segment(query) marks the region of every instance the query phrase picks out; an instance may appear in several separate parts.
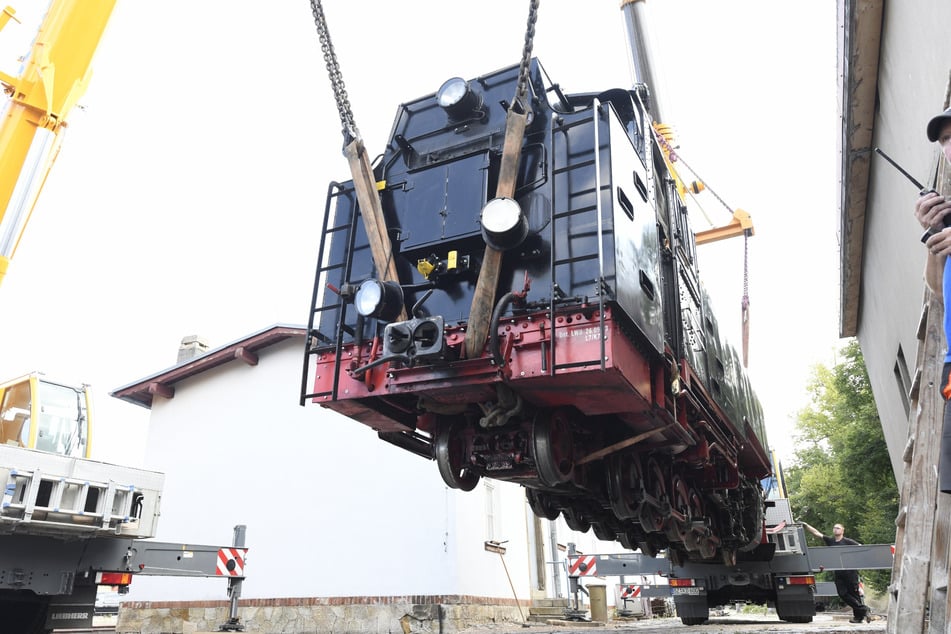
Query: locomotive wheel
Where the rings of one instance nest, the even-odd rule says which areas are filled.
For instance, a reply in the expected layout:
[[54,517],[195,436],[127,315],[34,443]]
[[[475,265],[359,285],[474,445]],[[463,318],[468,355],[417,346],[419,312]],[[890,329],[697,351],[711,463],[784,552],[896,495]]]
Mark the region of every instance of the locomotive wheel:
[[629,529],[618,534],[618,540],[624,548],[631,550],[637,550],[641,547],[641,543],[645,541],[646,536],[642,531],[635,529]]
[[613,526],[609,522],[599,521],[591,521],[591,527],[595,535],[599,540],[606,541],[617,541],[617,532]]
[[761,492],[757,485],[747,484],[743,493],[744,507],[742,526],[749,542],[739,547],[739,551],[748,552],[753,550],[761,543],[764,517],[765,513]]
[[543,492],[530,488],[526,488],[526,497],[530,507],[536,516],[552,521],[557,519],[560,511],[554,505],[551,496]]
[[689,495],[686,485],[683,480],[679,475],[675,475],[672,481],[671,489],[672,505],[674,509],[687,518],[684,523],[673,517],[668,518],[666,525],[666,532],[668,539],[672,542],[683,542],[687,539],[686,535],[689,531]]
[[[708,509],[704,506],[705,519],[707,526],[707,530],[705,534],[699,536],[699,552],[701,557],[706,560],[714,559],[718,555],[718,551],[722,545],[722,536],[725,531],[722,527],[721,522],[722,518],[715,512],[707,514]],[[725,548],[719,553],[725,565],[732,565],[728,559],[723,559],[724,557],[731,556],[735,564],[736,554],[735,549],[731,549],[732,553],[728,554]]]
[[[695,488],[691,487],[688,492],[689,500],[689,508],[688,519],[689,523],[706,520],[705,513],[703,504],[703,500]],[[702,536],[693,530],[686,530],[683,542],[688,551],[696,551],[700,550],[700,544]]]
[[540,480],[547,486],[555,486],[570,480],[574,471],[574,444],[569,421],[565,411],[556,409],[549,418],[542,414],[536,418],[532,432],[536,466]]
[[659,532],[664,530],[664,525],[667,518],[666,507],[666,490],[662,472],[655,459],[651,458],[647,462],[644,469],[645,484],[648,494],[654,498],[660,507],[653,505],[646,501],[642,502],[638,509],[638,519],[643,529],[648,532]]
[[582,533],[586,532],[591,528],[591,523],[584,514],[573,507],[570,507],[562,509],[562,514],[568,527],[572,530]]
[[639,457],[635,454],[615,454],[609,458],[607,468],[607,487],[610,504],[615,515],[622,520],[637,518],[638,513],[638,505],[643,477]]
[[666,547],[666,544],[664,544],[662,538],[655,534],[653,535],[647,535],[642,541],[638,541],[638,546],[642,553],[651,557],[655,557],[660,550]]
[[445,424],[441,424],[437,429],[434,441],[436,462],[441,476],[446,484],[451,488],[467,491],[474,489],[480,478],[478,474],[468,470],[465,461],[466,438],[463,433],[464,424],[458,421]]

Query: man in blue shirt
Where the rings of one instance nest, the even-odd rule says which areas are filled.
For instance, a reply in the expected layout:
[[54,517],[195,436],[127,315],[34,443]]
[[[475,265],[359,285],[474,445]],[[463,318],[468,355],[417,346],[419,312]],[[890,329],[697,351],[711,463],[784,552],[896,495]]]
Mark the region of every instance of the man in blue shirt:
[[[945,225],[951,226],[951,202],[935,192],[928,192],[919,197],[915,205],[915,216],[923,228],[932,234],[925,243],[928,250],[925,272],[925,281],[938,299],[944,299],[944,328],[947,341],[951,341],[951,307],[948,302],[951,297],[951,267],[946,265],[951,249],[951,233]],[[939,491],[951,494],[951,409],[946,403],[938,466],[938,477]],[[925,131],[929,140],[938,143],[947,161],[951,164],[951,108],[931,118]],[[941,384],[941,392],[946,402],[951,398],[951,350],[945,356]]]

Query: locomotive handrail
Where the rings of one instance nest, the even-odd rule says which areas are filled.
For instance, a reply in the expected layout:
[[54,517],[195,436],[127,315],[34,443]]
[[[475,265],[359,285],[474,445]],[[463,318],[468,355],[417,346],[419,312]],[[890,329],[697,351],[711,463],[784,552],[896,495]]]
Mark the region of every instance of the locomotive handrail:
[[605,350],[606,341],[604,310],[604,294],[605,286],[603,240],[602,195],[600,149],[600,137],[599,133],[601,106],[601,102],[596,98],[592,102],[593,110],[593,125],[595,180],[595,198],[597,222],[597,243],[599,274],[597,283],[599,323],[599,336],[600,368],[603,373],[606,369]]

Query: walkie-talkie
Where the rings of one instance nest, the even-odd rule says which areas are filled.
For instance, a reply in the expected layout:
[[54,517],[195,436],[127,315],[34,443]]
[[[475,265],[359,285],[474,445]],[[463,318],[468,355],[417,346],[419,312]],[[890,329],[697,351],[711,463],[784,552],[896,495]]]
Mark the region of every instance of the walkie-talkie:
[[[923,196],[929,193],[939,193],[933,188],[927,188],[923,185],[908,172],[879,148],[875,146],[874,151],[879,154],[909,180],[919,189],[919,195]],[[933,228],[928,228],[921,237],[921,242],[925,243],[935,232]],[[942,220],[946,228],[951,226],[951,214],[946,214]]]

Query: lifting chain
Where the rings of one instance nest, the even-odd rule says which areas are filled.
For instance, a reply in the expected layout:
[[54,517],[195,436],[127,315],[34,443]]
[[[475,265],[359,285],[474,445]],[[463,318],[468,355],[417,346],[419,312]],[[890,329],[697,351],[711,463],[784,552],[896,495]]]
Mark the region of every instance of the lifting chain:
[[539,0],[530,0],[530,7],[525,36],[522,58],[520,64],[516,93],[513,102],[512,108],[521,108],[522,113],[526,111],[526,104],[523,103],[527,92],[529,69],[533,47],[533,41],[535,33],[535,26],[537,19]]
[[[310,0],[311,7],[326,67],[334,93],[336,104],[345,136],[359,138],[359,133],[355,124],[353,114],[327,24],[325,15],[320,0]],[[513,101],[513,107],[525,110],[524,99],[527,93],[528,77],[539,4],[539,0],[530,0],[530,7],[515,97]]]
[[333,90],[337,107],[345,137],[354,138],[359,138],[359,133],[356,127],[351,107],[327,25],[326,20],[320,0],[311,0],[310,3],[317,30],[326,67]]

